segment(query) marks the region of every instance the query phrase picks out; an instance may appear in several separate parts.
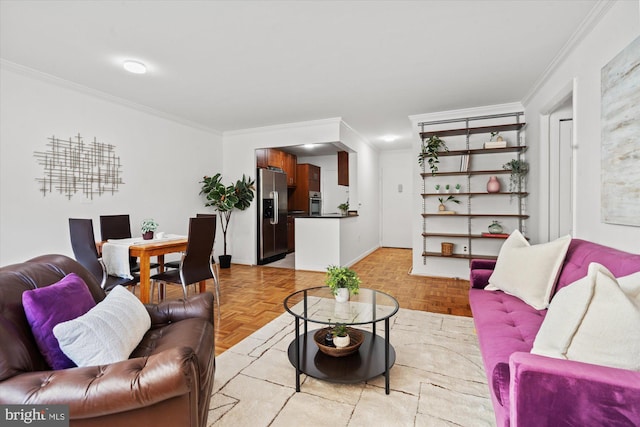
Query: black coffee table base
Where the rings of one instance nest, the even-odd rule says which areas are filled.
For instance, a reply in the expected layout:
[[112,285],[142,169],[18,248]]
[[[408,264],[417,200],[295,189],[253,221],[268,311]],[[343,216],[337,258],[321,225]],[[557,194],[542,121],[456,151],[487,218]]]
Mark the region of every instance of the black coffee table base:
[[[299,346],[300,366],[296,373],[296,391],[300,391],[299,386],[299,375],[303,373],[318,379],[338,383],[353,383],[365,381],[385,374],[385,392],[389,395],[389,369],[394,365],[396,356],[394,348],[382,337],[367,331],[361,331],[364,336],[364,340],[358,351],[350,355],[342,357],[332,357],[321,352],[315,342],[314,337],[315,329],[299,336],[288,347],[288,357],[293,366],[297,368],[296,357],[296,342]],[[385,348],[388,348],[388,366],[385,367]]]

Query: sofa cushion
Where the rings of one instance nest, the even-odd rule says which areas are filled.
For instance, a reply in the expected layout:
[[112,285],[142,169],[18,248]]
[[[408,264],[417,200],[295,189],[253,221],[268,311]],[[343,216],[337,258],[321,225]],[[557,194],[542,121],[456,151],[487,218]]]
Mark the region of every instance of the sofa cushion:
[[590,263],[587,276],[564,288],[558,292],[551,303],[546,317],[536,337],[531,353],[552,357],[632,370],[640,371],[640,300],[635,300],[640,289],[640,273],[617,280],[611,272],[599,263]]
[[534,308],[539,310],[547,308],[561,267],[571,240],[569,235],[562,237],[551,242],[531,246],[518,230],[515,230],[504,243],[499,253],[495,268],[489,279],[489,285],[484,289],[489,290],[501,290],[522,300]]
[[53,332],[60,343],[60,347],[65,354],[79,366],[92,366],[113,363],[127,359],[131,353],[138,345],[151,324],[150,317],[144,305],[130,292],[122,286],[117,286],[109,293],[105,299],[84,315],[72,320],[58,324],[53,328]]
[[74,273],[70,273],[56,283],[49,286],[26,291],[22,293],[22,301],[26,316],[39,349],[49,366],[56,370],[77,366],[61,349],[58,341],[53,332],[54,327],[59,323],[73,319],[86,313],[96,305],[94,300],[84,280]]
[[491,292],[481,289],[469,289],[469,299],[488,382],[498,403],[508,408],[509,384],[509,357],[514,351],[530,352],[537,332],[546,314],[546,310],[537,310],[526,304],[518,298],[501,292]]

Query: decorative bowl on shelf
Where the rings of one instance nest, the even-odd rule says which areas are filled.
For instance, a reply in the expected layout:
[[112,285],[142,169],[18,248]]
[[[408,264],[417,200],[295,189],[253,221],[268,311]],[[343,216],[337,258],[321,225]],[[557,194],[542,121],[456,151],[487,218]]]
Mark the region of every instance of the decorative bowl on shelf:
[[357,352],[364,340],[364,334],[360,331],[356,329],[348,327],[347,330],[350,337],[350,343],[347,347],[339,348],[325,345],[324,340],[326,334],[331,332],[332,328],[328,327],[317,330],[314,335],[314,340],[321,352],[329,356],[336,357],[344,357]]

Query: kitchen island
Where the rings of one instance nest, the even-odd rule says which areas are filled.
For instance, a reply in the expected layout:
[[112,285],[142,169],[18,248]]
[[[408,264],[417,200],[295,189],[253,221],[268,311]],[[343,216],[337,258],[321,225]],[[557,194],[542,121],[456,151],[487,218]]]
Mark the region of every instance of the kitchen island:
[[355,262],[359,256],[353,242],[357,242],[359,238],[357,229],[358,215],[343,216],[339,214],[325,214],[318,216],[295,216],[295,270],[325,271],[329,265],[348,266]]

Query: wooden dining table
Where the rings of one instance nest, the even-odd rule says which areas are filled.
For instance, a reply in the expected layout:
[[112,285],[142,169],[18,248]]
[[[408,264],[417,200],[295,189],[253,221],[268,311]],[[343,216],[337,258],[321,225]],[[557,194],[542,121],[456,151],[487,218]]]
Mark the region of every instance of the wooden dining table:
[[[158,240],[150,240],[137,242],[129,246],[129,252],[130,256],[140,258],[140,301],[143,303],[149,303],[151,286],[150,281],[150,271],[151,257],[157,257],[158,267],[159,272],[164,272],[164,255],[166,254],[186,251],[187,245],[187,237],[178,239]],[[206,291],[206,280],[199,282],[199,290],[201,293]]]

